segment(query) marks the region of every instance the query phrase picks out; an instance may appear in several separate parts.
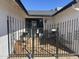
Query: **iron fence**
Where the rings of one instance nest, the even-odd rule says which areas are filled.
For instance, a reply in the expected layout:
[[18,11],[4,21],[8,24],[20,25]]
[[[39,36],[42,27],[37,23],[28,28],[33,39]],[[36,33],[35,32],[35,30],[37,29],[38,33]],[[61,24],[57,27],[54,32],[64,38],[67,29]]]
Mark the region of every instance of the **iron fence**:
[[77,55],[78,57],[79,53],[79,45],[78,47],[79,41],[79,21],[78,19],[70,20],[62,22],[55,24],[45,25],[45,28],[49,28],[47,29],[34,27],[30,28],[26,28],[25,25],[25,20],[18,20],[10,16],[7,17],[7,21],[8,37],[8,50],[9,56],[27,56],[31,55],[33,57],[37,56],[40,57],[40,56],[45,57],[50,56],[48,57],[53,56],[57,56],[55,57],[62,56],[68,56]]

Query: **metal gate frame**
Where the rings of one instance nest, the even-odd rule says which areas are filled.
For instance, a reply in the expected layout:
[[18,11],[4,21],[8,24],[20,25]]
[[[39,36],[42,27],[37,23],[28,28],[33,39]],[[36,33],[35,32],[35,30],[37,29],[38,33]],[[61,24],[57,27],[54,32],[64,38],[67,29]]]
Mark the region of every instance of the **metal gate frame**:
[[[52,45],[53,44],[56,46],[55,49],[54,53],[56,54],[51,53],[53,54],[51,56],[53,56],[57,57],[58,58],[60,56],[76,56],[74,55],[78,56],[79,55],[74,52],[79,50],[77,48],[77,46],[76,48],[74,43],[72,43],[73,39],[72,41],[73,37],[72,39],[73,35],[70,34],[73,34],[73,33],[72,33],[68,33],[72,30],[69,28],[69,26],[72,26],[72,29],[74,33],[74,36],[74,38],[78,39],[78,33],[74,31],[79,30],[78,29],[77,26],[78,28],[78,19],[74,20],[72,20],[63,22],[56,24],[52,24],[44,26],[46,27],[50,27],[50,29],[46,30],[43,31],[43,39],[48,39],[50,40],[45,40],[48,44]],[[13,42],[15,35],[15,31],[17,30],[15,30],[17,27],[15,26],[19,26],[18,27],[18,30],[21,29],[21,27],[22,25],[25,29],[24,25],[25,27],[25,24],[20,22],[22,22],[21,19],[19,23],[17,23],[18,21],[14,18],[10,16],[7,16],[7,25],[8,39],[8,50],[9,56],[15,56],[16,55],[21,56],[25,56],[28,54],[15,54],[13,50],[14,47],[10,46],[15,43],[14,42],[14,40]],[[32,29],[32,57],[35,57],[35,53],[34,55],[35,51],[34,52],[35,47],[34,46],[36,45],[34,45],[35,43],[34,39],[35,41],[34,30],[34,26]],[[52,34],[53,33],[49,31],[52,29],[54,29],[52,28],[57,29],[56,35],[55,39],[53,36],[54,33]],[[47,54],[46,56],[46,54],[44,55],[41,54],[40,56],[39,53],[38,52],[36,56],[39,56],[39,57],[42,56],[43,57],[50,56],[50,55]],[[47,49],[47,53],[49,48],[50,50],[50,48],[51,47],[47,46],[44,48]],[[20,32],[18,31],[18,36],[21,34],[21,30]],[[69,48],[71,48],[72,45],[74,51],[73,51]],[[19,41],[20,37],[18,37],[18,39]],[[53,40],[50,39],[54,39],[56,40],[51,41]],[[59,54],[59,50],[60,52],[62,54]],[[66,40],[64,39],[68,39],[68,41]],[[68,47],[66,46],[68,43]],[[53,43],[50,42],[52,41]],[[39,49],[38,47],[37,49]],[[11,23],[12,22],[14,23]],[[14,34],[11,34],[12,33]],[[63,34],[64,33],[66,34]],[[61,49],[63,50],[60,50]]]

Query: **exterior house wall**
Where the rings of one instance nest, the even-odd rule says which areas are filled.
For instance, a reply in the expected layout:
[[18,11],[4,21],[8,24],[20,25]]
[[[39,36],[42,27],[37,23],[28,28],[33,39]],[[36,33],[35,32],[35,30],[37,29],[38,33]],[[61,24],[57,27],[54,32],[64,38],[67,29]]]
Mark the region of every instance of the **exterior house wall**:
[[8,55],[8,43],[7,30],[7,16],[10,16],[15,18],[15,19],[24,21],[24,18],[27,17],[26,15],[20,7],[16,4],[14,0],[0,0],[0,59],[7,59]]
[[51,17],[44,17],[43,20],[44,30],[50,30],[51,29],[54,22],[53,23],[53,18]]
[[[79,3],[75,4],[74,7],[70,7],[65,10],[52,17],[52,18],[55,24],[58,24],[59,23],[59,24],[62,24],[61,26],[61,28],[59,28],[59,30],[61,32],[61,35],[65,35],[65,38],[66,40],[71,40],[68,38],[68,36],[66,36],[67,35],[70,33],[70,35],[72,35],[72,38],[71,39],[72,41],[71,41],[72,42],[72,45],[71,46],[67,45],[70,49],[72,49],[74,52],[77,52],[75,54],[79,54],[79,50],[78,50],[79,48],[78,45],[79,43],[78,43],[78,40],[74,37],[75,35],[74,33],[77,31],[78,31],[78,27],[77,28],[74,28],[74,30],[72,29],[74,26],[75,25],[75,27],[76,27],[76,23],[78,23],[79,22],[79,11],[75,10],[74,7],[79,7]],[[73,22],[73,24],[72,23],[69,24],[68,22],[70,22],[71,21],[72,22],[72,20],[75,21],[75,23]],[[66,22],[66,26],[65,27],[63,23]],[[65,33],[65,31],[68,28],[68,31],[66,31],[66,33]],[[77,19],[78,19],[78,22],[77,22]],[[73,47],[74,45],[75,47]],[[75,24],[73,25],[73,24]],[[73,33],[71,34],[71,33]],[[65,34],[67,34],[65,35]]]
[[56,23],[61,22],[74,19],[79,18],[79,11],[78,11],[74,9],[75,7],[79,7],[79,3],[78,3],[74,5],[74,7],[73,6],[68,8],[65,10],[64,10],[56,15],[54,17],[53,15],[54,23]]

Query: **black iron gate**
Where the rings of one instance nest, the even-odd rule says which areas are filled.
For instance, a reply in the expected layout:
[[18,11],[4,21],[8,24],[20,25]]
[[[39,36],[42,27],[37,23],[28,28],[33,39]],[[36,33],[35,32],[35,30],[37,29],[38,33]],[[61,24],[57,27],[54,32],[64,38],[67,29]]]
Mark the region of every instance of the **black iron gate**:
[[[25,20],[19,20],[9,16],[7,17],[7,21],[8,37],[8,50],[9,56],[27,56],[32,55],[32,57],[36,57],[34,56],[41,57],[39,56],[44,57],[45,57],[49,56],[47,57],[53,56],[57,56],[55,57],[62,56],[67,56],[78,55],[79,51],[78,50],[79,38],[78,40],[79,35],[78,37],[79,33],[78,34],[79,30],[79,26],[78,22],[79,23],[78,19],[67,21],[62,22],[57,24],[53,24],[47,25],[46,23],[45,28],[36,28],[34,24],[32,27],[33,28],[28,28],[28,30],[26,30],[25,24]],[[28,31],[29,30],[31,31]]]

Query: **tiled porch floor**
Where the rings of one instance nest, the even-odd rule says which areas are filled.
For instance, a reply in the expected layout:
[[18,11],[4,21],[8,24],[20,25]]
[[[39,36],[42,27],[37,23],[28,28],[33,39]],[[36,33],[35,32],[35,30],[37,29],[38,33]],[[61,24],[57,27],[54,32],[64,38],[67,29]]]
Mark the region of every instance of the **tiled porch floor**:
[[[44,45],[40,45],[40,42],[38,38],[37,37],[34,41],[34,54],[39,54],[37,53],[44,55],[44,54],[48,54],[52,56],[52,52],[54,54],[56,54],[55,50],[56,51],[55,47],[56,48],[55,46],[48,44]],[[29,53],[22,49],[23,47],[23,46],[18,40],[15,44],[15,53],[16,51],[15,55],[18,54],[27,54]],[[32,39],[31,38],[28,40],[26,40],[26,50],[27,48],[29,52],[32,52]],[[79,59],[77,56],[66,56],[64,57],[60,57],[57,59]],[[56,57],[34,57],[34,59],[56,59]],[[13,56],[9,58],[7,59],[28,59],[28,57],[21,57]],[[61,49],[60,48],[58,53],[62,54],[61,53],[61,52],[65,52]],[[69,53],[65,51],[66,54],[70,54]],[[45,48],[48,47],[50,48]],[[38,49],[37,50],[37,48],[38,48]]]
[[[38,38],[37,37],[34,41],[34,54],[45,55],[46,55],[46,54],[51,56],[55,54],[56,54],[56,47],[52,45],[48,44],[42,45],[40,45],[40,42]],[[23,49],[24,47],[18,40],[15,44],[15,51],[16,53],[14,54],[28,54],[28,52],[27,52]],[[32,39],[31,38],[27,40],[26,41],[26,49],[30,52],[32,53]],[[60,54],[64,53],[62,54],[69,54],[69,53],[61,49],[59,49],[58,53]]]
[[[79,59],[79,58],[75,56],[72,56],[68,57],[59,57],[58,59]],[[34,57],[34,59],[57,59],[55,57]],[[10,59],[28,59],[28,57],[10,57],[12,58],[7,58]]]

